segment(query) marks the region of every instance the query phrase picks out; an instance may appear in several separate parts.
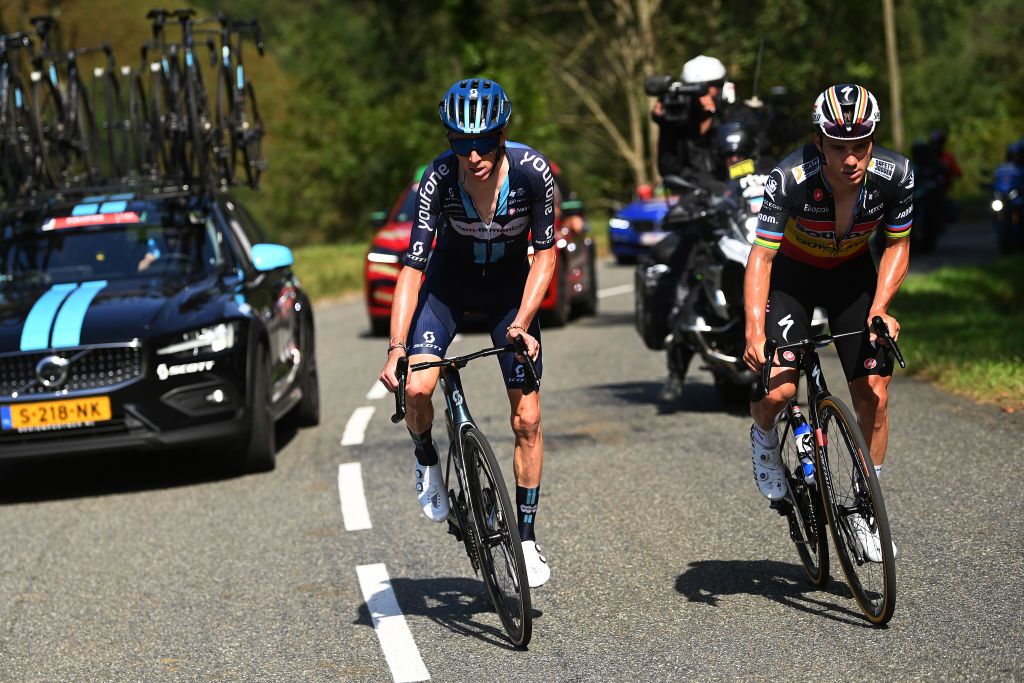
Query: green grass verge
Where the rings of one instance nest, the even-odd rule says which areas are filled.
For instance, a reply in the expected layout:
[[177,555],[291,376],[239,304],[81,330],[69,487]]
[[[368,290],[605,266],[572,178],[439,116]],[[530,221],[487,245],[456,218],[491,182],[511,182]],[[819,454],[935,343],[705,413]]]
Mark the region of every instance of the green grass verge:
[[949,267],[930,273],[908,277],[890,310],[901,323],[900,345],[908,362],[908,373],[933,381],[950,391],[984,402],[999,404],[1009,411],[1024,409],[1024,257],[1014,256],[983,266]]
[[367,243],[339,243],[326,245],[313,245],[300,247],[295,250],[295,270],[303,287],[311,298],[315,301],[333,298],[359,291],[363,288],[363,266],[367,250]]

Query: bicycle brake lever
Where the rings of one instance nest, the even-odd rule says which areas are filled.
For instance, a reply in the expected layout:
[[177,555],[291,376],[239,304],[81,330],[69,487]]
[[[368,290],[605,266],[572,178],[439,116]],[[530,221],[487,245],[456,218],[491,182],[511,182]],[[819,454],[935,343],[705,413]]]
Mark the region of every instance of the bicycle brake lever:
[[906,365],[895,339],[891,335],[883,319],[879,316],[874,316],[871,325],[873,331],[878,335],[884,338],[888,345],[887,352],[892,354],[895,358],[901,369],[905,369]]
[[771,369],[778,344],[777,340],[767,339],[764,346],[765,358],[765,362],[762,367],[760,375],[757,382],[751,392],[751,402],[758,402],[767,395],[770,378]]
[[396,412],[391,418],[392,423],[396,424],[404,419],[406,412],[406,386],[408,371],[408,358],[404,356],[398,360],[396,372],[400,383],[396,389],[395,396]]
[[524,359],[523,365],[525,370],[526,376],[523,387],[524,396],[530,394],[538,390],[540,386],[540,381],[536,374],[536,368],[534,362],[529,356],[526,343],[520,335],[513,338],[513,344],[517,354],[521,355]]

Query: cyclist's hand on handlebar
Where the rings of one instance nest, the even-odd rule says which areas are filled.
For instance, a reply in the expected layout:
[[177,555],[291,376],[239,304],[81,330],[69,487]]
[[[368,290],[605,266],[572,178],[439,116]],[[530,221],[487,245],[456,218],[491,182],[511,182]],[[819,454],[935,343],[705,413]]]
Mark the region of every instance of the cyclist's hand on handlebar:
[[388,355],[387,361],[378,378],[390,392],[394,393],[399,385],[399,380],[396,372],[399,359],[406,356],[405,350],[399,347],[392,350]]
[[764,348],[766,339],[763,334],[756,337],[748,338],[746,347],[744,352],[743,359],[746,365],[756,372],[761,370],[765,362],[765,355]]
[[[513,343],[515,337],[521,337],[526,344],[529,356],[531,360],[536,361],[539,354],[540,345],[536,338],[520,328],[513,327],[507,330],[507,338],[509,343]],[[524,361],[520,354],[516,354],[516,358],[520,362]]]
[[900,326],[899,322],[893,317],[882,311],[870,311],[867,320],[869,332],[869,341],[874,344],[879,343],[887,346],[888,344],[885,339],[881,339],[875,332],[872,327],[872,321],[875,316],[881,317],[888,329],[890,335],[894,340],[898,341]]

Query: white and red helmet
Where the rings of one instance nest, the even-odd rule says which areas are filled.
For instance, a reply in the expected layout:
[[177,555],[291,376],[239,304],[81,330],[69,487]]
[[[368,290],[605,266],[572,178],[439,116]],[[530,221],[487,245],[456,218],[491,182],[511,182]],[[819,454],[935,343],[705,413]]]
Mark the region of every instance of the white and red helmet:
[[866,138],[874,134],[877,125],[880,120],[880,112],[877,100],[866,88],[855,84],[837,84],[828,88],[817,97],[813,108],[812,123],[817,131],[829,138],[844,140],[856,140]]

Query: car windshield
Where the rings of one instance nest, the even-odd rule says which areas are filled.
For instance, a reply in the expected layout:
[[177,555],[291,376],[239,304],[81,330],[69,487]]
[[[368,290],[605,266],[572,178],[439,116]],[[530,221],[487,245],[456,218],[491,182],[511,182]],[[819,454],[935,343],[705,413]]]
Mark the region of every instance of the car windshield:
[[210,217],[194,212],[171,212],[145,211],[138,214],[117,214],[120,221],[126,215],[136,218],[135,222],[113,223],[103,216],[49,218],[27,225],[23,222],[4,226],[0,232],[0,288],[43,285],[92,279],[155,278],[189,279],[215,271],[222,261],[218,234]]
[[392,218],[392,222],[411,222],[416,212],[416,201],[418,194],[417,189],[419,184],[413,184],[405,194],[397,211]]

